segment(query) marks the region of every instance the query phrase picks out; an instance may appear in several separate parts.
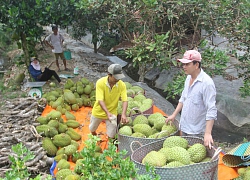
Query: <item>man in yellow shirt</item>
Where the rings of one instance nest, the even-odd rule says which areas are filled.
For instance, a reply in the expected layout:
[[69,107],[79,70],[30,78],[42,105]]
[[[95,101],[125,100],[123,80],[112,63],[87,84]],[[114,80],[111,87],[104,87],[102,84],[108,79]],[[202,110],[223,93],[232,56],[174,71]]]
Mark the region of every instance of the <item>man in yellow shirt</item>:
[[121,100],[122,102],[122,108],[121,123],[128,123],[128,118],[127,120],[126,113],[128,104],[127,97],[127,92],[125,83],[121,79],[125,77],[122,71],[122,67],[118,64],[111,64],[108,68],[108,75],[99,79],[96,83],[96,101],[93,107],[90,122],[89,128],[92,134],[96,136],[96,131],[100,123],[105,119],[106,124],[107,134],[109,138],[114,138],[117,132],[117,113],[118,101]]

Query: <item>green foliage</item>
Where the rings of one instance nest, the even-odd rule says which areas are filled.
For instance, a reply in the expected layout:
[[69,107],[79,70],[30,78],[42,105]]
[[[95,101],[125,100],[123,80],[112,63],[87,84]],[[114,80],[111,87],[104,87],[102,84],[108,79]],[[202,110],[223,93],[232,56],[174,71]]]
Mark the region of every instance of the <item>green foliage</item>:
[[125,54],[126,52],[128,58],[132,58],[134,63],[134,66],[137,65],[139,66],[139,74],[140,76],[139,81],[144,81],[144,77],[147,71],[154,67],[160,67],[163,69],[168,69],[171,67],[172,63],[172,54],[175,53],[176,49],[174,47],[174,40],[170,41],[169,38],[169,31],[168,33],[160,35],[156,34],[151,38],[152,37],[149,37],[145,34],[143,34],[134,40],[134,46],[125,51]]
[[204,52],[203,50],[201,54],[202,56],[202,67],[206,73],[210,75],[212,77],[215,75],[223,75],[227,67],[227,63],[229,62],[229,55],[228,57],[225,51],[217,50],[215,50],[211,48],[203,47],[201,45],[201,48],[204,48]]
[[36,55],[36,51],[35,47],[36,43],[40,41],[43,34],[43,25],[47,25],[51,23],[56,23],[65,27],[67,25],[74,19],[74,0],[58,0],[52,1],[44,0],[40,0],[32,1],[34,0],[18,1],[2,0],[0,3],[0,23],[4,23],[5,31],[12,33],[11,37],[13,42],[14,40],[20,49],[22,49],[24,53],[24,62],[28,68],[29,62],[29,57],[32,55]]
[[25,167],[25,162],[26,162],[34,158],[34,155],[21,143],[14,146],[12,146],[12,150],[15,154],[16,152],[17,157],[9,155],[9,159],[11,162],[11,170],[6,172],[5,176],[7,177],[4,179],[15,179],[19,178],[20,179],[24,179],[30,176],[29,172],[28,171],[26,165]]
[[119,43],[119,38],[117,34],[115,33],[105,33],[105,35],[101,37],[100,42],[101,40],[101,44],[100,48],[104,49],[104,50],[108,51],[113,47]]
[[[250,46],[248,46],[246,50],[245,54],[239,57],[239,61],[241,62],[237,67],[239,73],[239,77],[243,79],[244,80],[243,85],[239,90],[242,98],[243,97],[246,98],[244,97],[250,96],[250,65],[250,60],[249,62],[250,56]],[[237,58],[237,54],[235,54],[236,56]]]
[[241,97],[246,98],[244,97],[250,96],[250,79],[248,79],[244,81],[243,86],[241,86],[239,90],[241,95]]
[[166,98],[167,99],[172,98],[170,99],[174,99],[180,96],[184,88],[184,84],[186,77],[185,73],[183,72],[185,71],[181,71],[181,72],[175,75],[172,82],[168,83],[166,89],[164,89],[164,92],[167,92],[168,94]]
[[4,32],[3,24],[0,23],[0,49],[2,49],[6,50],[6,46],[8,49],[11,43],[11,40],[8,33],[5,31]]
[[[27,178],[31,179],[33,178],[29,178],[31,174],[28,171],[27,167],[25,166],[25,162],[26,162],[33,159],[34,158],[34,154],[21,143],[17,144],[12,146],[12,151],[16,154],[14,155],[9,155],[9,159],[11,162],[11,170],[7,171],[5,175],[5,178],[0,178],[0,180],[14,180],[29,179]],[[42,180],[41,176],[39,174],[37,177],[32,180]],[[47,180],[52,180],[52,177],[50,176],[45,179]]]
[[4,77],[1,73],[0,75],[0,94],[3,96],[0,98],[5,99],[13,99],[19,97],[27,97],[27,94],[24,92],[20,91],[20,85],[17,84],[14,80],[15,79],[10,79],[7,85],[5,84]]
[[107,22],[104,22],[107,14],[106,12],[108,8],[107,2],[102,0],[94,0],[92,1],[85,0],[75,3],[76,9],[76,14],[77,18],[75,19],[74,20],[72,31],[72,36],[77,39],[81,39],[81,37],[85,36],[87,32],[91,33],[92,35],[92,42],[94,45],[94,52],[97,53],[97,45],[98,41],[100,41],[102,34],[102,32],[106,32],[105,31],[103,26],[107,26]]
[[[93,136],[89,133],[89,139],[85,141],[85,148],[80,152],[82,157],[84,157],[82,161],[83,165],[84,163],[84,168],[81,169],[81,172],[85,178],[88,178],[89,180],[96,179],[102,180],[111,179],[121,179],[128,180],[132,178],[136,178],[137,180],[137,177],[142,180],[145,179],[148,175],[143,176],[139,176],[136,172],[136,169],[134,163],[128,158],[125,159],[123,158],[126,153],[126,151],[117,152],[117,150],[115,144],[110,140],[108,144],[108,149],[105,149],[102,154],[98,155],[100,156],[95,156],[95,151],[97,142],[101,140],[99,137]],[[159,178],[160,177],[153,173],[153,179],[158,180]]]

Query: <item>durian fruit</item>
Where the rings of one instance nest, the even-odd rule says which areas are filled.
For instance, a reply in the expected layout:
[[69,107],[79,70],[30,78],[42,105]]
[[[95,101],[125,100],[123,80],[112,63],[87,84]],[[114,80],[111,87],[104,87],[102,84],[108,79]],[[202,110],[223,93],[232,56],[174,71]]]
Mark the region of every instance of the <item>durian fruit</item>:
[[238,174],[242,177],[244,177],[246,170],[246,168],[244,167],[237,169]]
[[70,164],[67,160],[63,159],[59,160],[59,161],[56,166],[57,168],[57,170],[66,169],[70,169]]
[[65,180],[80,180],[80,176],[77,174],[74,174],[66,176]]
[[64,89],[69,89],[74,86],[75,83],[74,83],[72,79],[67,79],[67,80],[64,86]]
[[68,158],[69,157],[65,154],[59,154],[55,156],[54,159],[57,163],[58,162],[62,159],[63,159],[67,160]]
[[63,148],[61,148],[57,150],[56,156],[61,154],[65,154],[65,149]]
[[68,128],[68,129],[65,133],[70,136],[71,139],[77,141],[81,139],[81,135],[78,133],[72,128]]
[[171,161],[169,159],[171,158],[168,158],[168,157],[170,153],[170,149],[172,148],[162,148],[157,152],[161,152],[165,157],[166,159],[166,163],[167,162]]
[[185,149],[187,149],[188,145],[188,141],[184,138],[183,138],[180,136],[171,136],[167,138],[166,138],[163,143],[163,147],[174,147],[176,146],[181,147]]
[[200,162],[209,162],[211,159],[211,157],[206,157]]
[[131,89],[127,89],[127,96],[130,97],[134,97],[135,95],[135,91]]
[[85,159],[78,159],[75,164],[76,164],[74,168],[74,172],[78,174],[81,174],[81,170],[85,168],[84,167],[83,160]]
[[167,159],[167,160],[171,162],[174,161],[178,161],[186,165],[188,165],[192,162],[191,161],[190,155],[187,150],[181,147],[175,146],[173,148],[172,146],[169,150],[169,155]]
[[66,177],[74,173],[69,169],[63,169],[59,170],[56,174],[56,180],[65,180]]
[[140,124],[148,124],[148,120],[146,116],[142,114],[138,115],[137,115],[133,121],[133,125]]
[[127,90],[131,88],[132,86],[132,84],[128,82],[124,82],[126,86],[126,88]]
[[136,124],[133,126],[133,130],[134,132],[138,132],[144,134],[145,134],[146,137],[150,136],[152,133],[152,128],[147,124]]
[[36,120],[38,122],[42,125],[44,124],[48,124],[49,120],[48,118],[43,116],[39,116]]
[[19,74],[15,77],[15,82],[18,84],[22,83],[25,77],[25,74],[23,72]]
[[244,177],[243,180],[249,180],[250,178],[250,168],[246,168],[246,170],[243,177]]
[[73,140],[71,140],[71,145],[74,145],[76,148],[77,150],[79,147],[79,143],[77,141]]
[[78,121],[74,120],[67,120],[65,123],[68,127],[73,128],[77,128],[81,125]]
[[198,143],[197,143],[193,144],[193,145],[189,147],[187,151],[189,152],[191,159],[192,162],[197,163],[202,161],[206,156],[206,147],[202,144]]
[[65,154],[69,156],[73,155],[76,151],[77,153],[77,149],[75,145],[70,144],[70,145],[64,147],[65,151]]
[[164,117],[161,118],[158,118],[157,121],[154,122],[154,126],[153,127],[159,131],[161,131],[163,126],[166,124],[165,120],[166,122],[166,118]]
[[164,155],[160,152],[154,151],[152,151],[148,153],[142,160],[142,164],[146,165],[146,164],[157,167],[161,167],[166,165],[166,159]]
[[70,90],[65,89],[64,92],[64,99],[67,103],[72,104],[76,104],[76,97],[74,93]]
[[120,128],[124,126],[133,126],[133,122],[131,117],[127,117],[127,118],[129,122],[125,124],[124,124],[120,122],[119,126]]
[[66,110],[65,115],[67,120],[76,120],[75,114],[74,116],[71,112],[67,111]]
[[170,132],[168,131],[162,131],[160,132],[159,132],[156,138],[160,139],[161,138],[166,137],[170,135]]
[[154,126],[154,124],[157,120],[158,122],[158,119],[164,118],[164,117],[161,113],[157,112],[156,113],[150,114],[148,117],[149,124],[152,126]]
[[49,120],[53,119],[54,120],[59,120],[60,119],[62,115],[60,111],[53,110],[49,112],[46,116]]
[[60,147],[64,147],[70,144],[71,144],[71,138],[68,134],[64,133],[59,134],[54,136],[52,141],[55,146]]
[[171,134],[177,131],[177,129],[174,125],[170,125],[164,124],[162,127],[161,131],[167,131]]
[[163,167],[170,168],[174,168],[184,166],[184,164],[178,161],[173,161],[167,164],[165,164],[167,165]]
[[138,94],[134,96],[134,101],[138,101],[142,103],[146,98],[145,95],[141,94]]
[[54,145],[51,139],[47,137],[46,137],[44,138],[43,138],[42,142],[42,146],[49,156],[55,156],[57,152],[58,148]]
[[132,134],[131,137],[144,138],[145,138],[147,137],[143,134],[138,132],[136,132]]
[[142,87],[138,86],[135,86],[137,85],[131,87],[129,88],[135,91],[135,94],[139,95],[137,94],[143,94],[143,96],[145,91]]
[[149,110],[153,105],[153,100],[148,98],[144,100],[140,103],[142,104],[139,108],[140,111],[143,112]]
[[132,130],[130,126],[124,126],[119,129],[119,134],[130,136],[132,135]]

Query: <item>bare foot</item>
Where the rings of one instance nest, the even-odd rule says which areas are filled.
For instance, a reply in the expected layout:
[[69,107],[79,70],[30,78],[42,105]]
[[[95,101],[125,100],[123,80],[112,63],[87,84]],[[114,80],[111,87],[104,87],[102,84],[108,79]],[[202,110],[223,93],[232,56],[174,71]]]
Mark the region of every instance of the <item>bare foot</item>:
[[96,136],[97,134],[95,131],[93,132],[91,132],[93,136]]

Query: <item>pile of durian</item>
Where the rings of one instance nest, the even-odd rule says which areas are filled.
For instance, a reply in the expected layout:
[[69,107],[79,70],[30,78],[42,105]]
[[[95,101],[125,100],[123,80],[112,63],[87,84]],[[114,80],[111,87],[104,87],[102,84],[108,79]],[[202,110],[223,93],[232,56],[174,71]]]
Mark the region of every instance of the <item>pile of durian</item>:
[[[62,169],[70,169],[70,164],[69,160],[75,163],[78,159],[82,159],[81,155],[79,151],[79,140],[81,140],[81,134],[74,130],[77,128],[81,128],[82,125],[77,121],[75,116],[71,112],[67,111],[65,113],[66,121],[63,120],[61,112],[56,110],[53,110],[45,116],[40,116],[35,120],[41,124],[36,127],[37,133],[43,137],[42,142],[42,146],[45,150],[49,156],[54,157],[54,159],[57,163],[56,167],[58,171]],[[96,146],[96,152],[101,153],[102,150],[100,146]]]
[[[143,113],[153,107],[153,100],[145,96],[145,91],[142,87],[138,86],[134,86],[128,82],[124,82],[126,86],[128,99],[128,106],[127,110],[126,115],[129,116],[139,113]],[[118,104],[118,114],[121,114],[122,112],[122,101],[119,101]]]
[[67,80],[64,86],[64,89],[60,89],[58,88],[49,92],[45,93],[42,97],[45,98],[50,106],[63,114],[67,111],[76,111],[83,106],[88,107],[93,107],[96,98],[95,97],[95,90],[94,83],[83,77],[82,79],[76,82],[75,82],[71,79],[67,79]]
[[134,137],[141,138],[149,138],[156,139],[166,137],[171,135],[177,131],[177,130],[176,126],[172,123],[170,123],[166,124],[166,117],[161,114],[162,113],[157,112],[149,115],[143,114],[135,115],[127,118],[129,119],[129,124],[121,124],[120,122],[118,134],[123,135]]
[[146,165],[147,164],[151,165],[151,166],[167,168],[174,168],[201,162],[207,162],[211,160],[211,157],[207,157],[207,153],[206,148],[203,144],[197,143],[195,143],[191,145],[188,144],[188,140],[180,136],[170,136],[165,139],[163,143],[163,147],[158,151],[150,151],[142,160],[142,164]]

